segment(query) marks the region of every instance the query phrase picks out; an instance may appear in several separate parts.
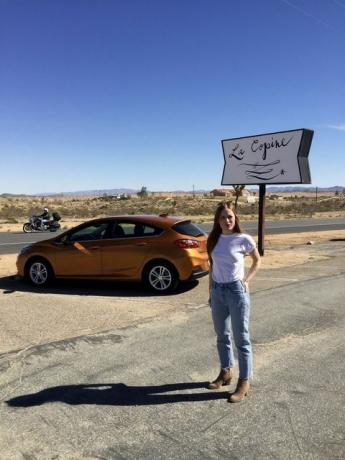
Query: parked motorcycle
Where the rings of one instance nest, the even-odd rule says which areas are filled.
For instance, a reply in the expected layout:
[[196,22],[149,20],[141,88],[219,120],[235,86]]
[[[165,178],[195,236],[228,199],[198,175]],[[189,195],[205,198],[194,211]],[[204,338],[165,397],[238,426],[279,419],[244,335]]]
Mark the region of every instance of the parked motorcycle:
[[59,221],[61,220],[59,213],[53,211],[52,215],[52,219],[45,221],[40,216],[34,215],[30,216],[29,222],[26,222],[23,226],[23,230],[25,233],[38,232],[43,232],[47,231],[54,232],[61,228]]

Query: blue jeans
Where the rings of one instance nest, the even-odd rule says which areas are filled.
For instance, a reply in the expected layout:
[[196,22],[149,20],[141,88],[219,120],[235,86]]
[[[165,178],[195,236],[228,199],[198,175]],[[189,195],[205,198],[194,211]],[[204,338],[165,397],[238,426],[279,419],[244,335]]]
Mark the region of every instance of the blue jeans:
[[217,337],[217,346],[221,368],[234,367],[234,357],[231,336],[231,328],[233,338],[237,349],[239,368],[239,378],[246,379],[252,377],[252,350],[249,332],[250,298],[241,281],[236,281],[228,283],[218,283],[212,280],[211,295],[211,308],[214,327]]

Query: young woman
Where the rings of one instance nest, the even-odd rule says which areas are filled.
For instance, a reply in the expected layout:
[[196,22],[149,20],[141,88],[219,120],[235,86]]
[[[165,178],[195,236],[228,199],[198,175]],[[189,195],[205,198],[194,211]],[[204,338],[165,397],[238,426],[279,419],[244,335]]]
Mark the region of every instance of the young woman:
[[[217,346],[221,369],[217,378],[207,385],[209,389],[218,389],[223,385],[229,385],[233,375],[234,358],[231,337],[231,328],[238,355],[239,371],[239,378],[235,392],[229,395],[228,401],[233,403],[242,401],[247,394],[250,386],[249,380],[252,376],[252,351],[249,333],[249,320],[250,310],[249,285],[260,265],[260,257],[254,241],[250,236],[241,232],[238,218],[230,203],[221,203],[217,208],[214,219],[214,225],[207,242],[207,248],[210,259],[210,303],[215,331],[217,336]],[[252,261],[249,270],[245,274],[244,265],[244,255],[248,253]]]

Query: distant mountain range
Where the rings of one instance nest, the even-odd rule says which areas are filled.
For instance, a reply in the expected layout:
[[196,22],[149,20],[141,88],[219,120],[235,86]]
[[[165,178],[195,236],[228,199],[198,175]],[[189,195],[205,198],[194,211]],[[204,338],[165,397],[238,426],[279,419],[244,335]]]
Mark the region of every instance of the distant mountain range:
[[335,191],[341,192],[345,190],[345,186],[320,187],[314,186],[303,187],[301,186],[288,186],[284,187],[274,186],[269,186],[271,187],[267,187],[267,191],[270,192],[276,193],[289,192],[315,192],[315,191],[317,187],[318,192],[337,192]]
[[[52,192],[32,194],[18,194],[4,193],[0,195],[2,197],[35,196],[55,196],[59,195],[68,196],[96,196],[126,194],[130,195],[135,194],[140,190],[125,188],[115,188],[113,189],[108,189],[86,190],[70,192]],[[267,186],[267,192],[275,193],[294,192],[315,192],[316,187],[319,193],[326,192],[341,192],[345,190],[345,186],[320,187],[314,186],[309,186],[305,187],[301,186]],[[179,194],[184,193],[194,193],[191,191],[176,190],[167,192],[161,191],[161,193],[173,193]],[[208,190],[197,189],[193,191],[197,194],[210,192]],[[252,187],[248,187],[249,190],[256,190]],[[160,193],[158,191],[154,193]]]
[[72,192],[50,193],[40,193],[37,195],[42,196],[61,195],[68,196],[96,196],[111,195],[128,194],[128,195],[132,194],[136,194],[139,190],[130,189],[126,188],[118,188],[114,189],[104,189],[88,190],[76,191]]

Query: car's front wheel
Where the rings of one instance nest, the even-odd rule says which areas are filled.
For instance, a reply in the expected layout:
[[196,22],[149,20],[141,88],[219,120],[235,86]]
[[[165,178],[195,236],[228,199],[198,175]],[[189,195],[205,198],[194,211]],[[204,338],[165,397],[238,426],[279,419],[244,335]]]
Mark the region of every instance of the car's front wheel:
[[50,265],[46,260],[42,259],[34,259],[28,262],[26,269],[26,275],[29,281],[34,285],[40,287],[48,285],[52,280],[54,276],[53,270]]
[[174,267],[170,264],[166,262],[160,262],[159,261],[150,264],[146,269],[144,273],[144,281],[145,283],[151,291],[162,294],[166,293],[171,292],[177,287],[178,283],[178,278],[177,273]]

